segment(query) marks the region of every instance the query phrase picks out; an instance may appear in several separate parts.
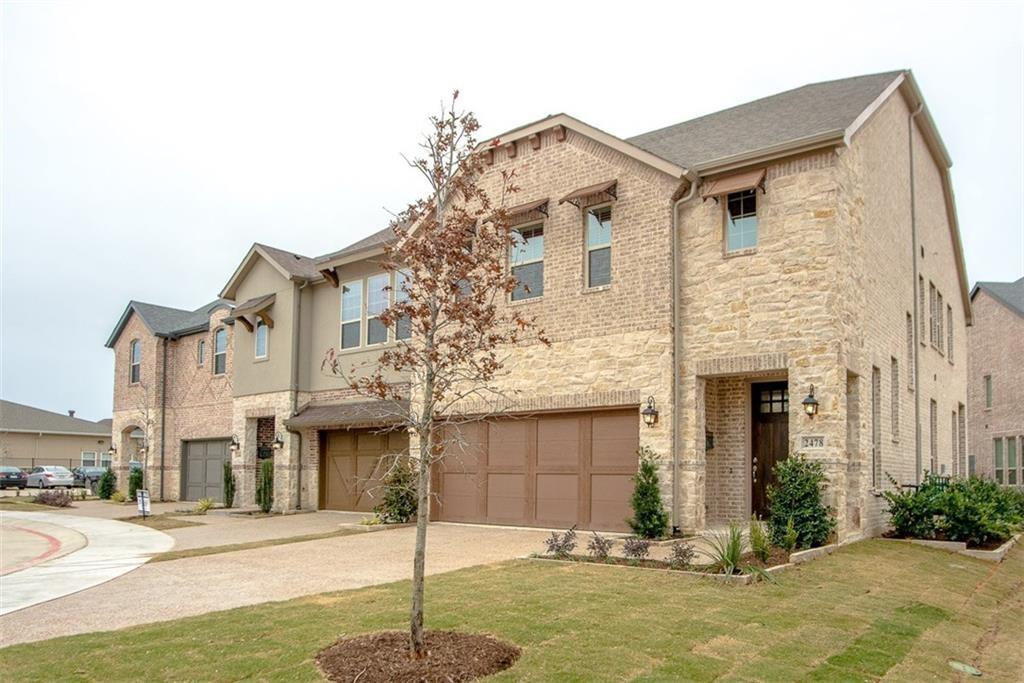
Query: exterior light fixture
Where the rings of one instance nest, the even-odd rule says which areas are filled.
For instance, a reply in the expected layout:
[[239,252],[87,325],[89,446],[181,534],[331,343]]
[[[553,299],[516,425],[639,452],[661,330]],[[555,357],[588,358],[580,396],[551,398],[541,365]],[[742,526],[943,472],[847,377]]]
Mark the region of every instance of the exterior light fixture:
[[812,383],[808,396],[803,399],[802,405],[806,414],[812,418],[818,411],[819,403],[814,394],[814,386]]
[[240,446],[239,442],[236,436],[233,436],[229,445],[229,449],[233,454],[239,450]]
[[116,456],[117,451],[116,447],[113,443],[108,450],[107,452],[110,457],[113,458]]
[[649,396],[647,399],[647,404],[641,412],[644,423],[649,427],[653,427],[657,422],[658,416],[658,412],[656,408],[654,396]]
[[138,448],[138,455],[144,457],[147,451],[147,446],[143,445]]
[[283,440],[279,432],[275,437],[275,440],[271,443],[273,450],[280,450],[283,448],[284,444]]

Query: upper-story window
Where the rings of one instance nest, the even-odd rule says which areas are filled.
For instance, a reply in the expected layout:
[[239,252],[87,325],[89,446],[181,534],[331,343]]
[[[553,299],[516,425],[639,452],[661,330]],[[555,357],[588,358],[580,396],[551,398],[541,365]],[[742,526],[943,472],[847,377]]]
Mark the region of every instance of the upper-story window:
[[255,345],[255,350],[254,355],[256,359],[265,359],[268,355],[268,340],[269,328],[263,320],[259,320],[256,324],[254,333]]
[[519,281],[510,298],[515,301],[539,297],[543,295],[544,279],[544,249],[543,228],[542,224],[518,229],[513,232],[513,243],[510,256],[510,264],[512,275],[516,277]]
[[198,341],[197,348],[197,363],[199,366],[203,366],[205,362],[206,339],[202,339]]
[[586,240],[586,273],[587,287],[591,288],[611,284],[611,260],[612,226],[611,206],[590,209],[587,213]]
[[[408,288],[411,284],[411,274],[405,271],[400,271],[396,272],[395,297],[396,303],[407,301],[409,297],[407,292]],[[411,336],[411,321],[406,315],[397,320],[396,324],[395,335],[396,339],[401,340],[409,339]]]
[[728,194],[726,204],[726,251],[729,252],[757,247],[758,240],[758,231],[756,197],[756,188],[740,192]]
[[987,375],[983,377],[984,383],[985,407],[990,409],[993,405],[993,384],[991,375]]
[[947,327],[947,354],[948,360],[952,363],[954,359],[953,357],[954,353],[953,311],[951,306],[947,305],[946,315]]
[[362,298],[363,285],[362,279],[342,284],[341,323],[341,346],[344,349],[360,347],[363,296]]
[[217,375],[221,375],[226,373],[227,348],[227,330],[223,327],[217,329],[214,334],[214,343],[213,372]]
[[129,371],[129,382],[132,384],[140,382],[141,372],[141,342],[138,340],[133,340],[130,342],[129,353],[130,362]]
[[390,276],[387,272],[372,276],[367,279],[367,345],[385,343],[388,339],[388,330],[380,320],[378,316],[389,307],[389,290]]

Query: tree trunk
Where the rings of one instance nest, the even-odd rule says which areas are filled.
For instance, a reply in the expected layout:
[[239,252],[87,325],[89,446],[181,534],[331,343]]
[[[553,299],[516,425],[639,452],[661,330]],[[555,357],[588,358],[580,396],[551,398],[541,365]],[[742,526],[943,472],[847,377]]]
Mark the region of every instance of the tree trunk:
[[433,447],[433,431],[429,425],[419,436],[420,459],[419,463],[417,520],[414,559],[410,621],[410,656],[415,659],[421,659],[427,656],[424,640],[424,616],[423,612],[426,539],[429,510],[430,474],[431,451]]

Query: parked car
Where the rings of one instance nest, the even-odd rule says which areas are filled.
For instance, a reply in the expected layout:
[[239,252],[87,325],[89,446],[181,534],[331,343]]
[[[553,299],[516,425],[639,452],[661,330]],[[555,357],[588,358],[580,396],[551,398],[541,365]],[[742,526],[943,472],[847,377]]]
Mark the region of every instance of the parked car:
[[28,475],[26,485],[30,487],[35,487],[40,489],[60,486],[71,488],[74,484],[74,476],[71,471],[62,466],[38,466],[33,468],[32,472]]
[[20,489],[26,488],[27,482],[27,475],[20,468],[12,466],[0,466],[0,489],[16,487]]
[[73,469],[72,471],[74,478],[74,485],[89,488],[93,488],[98,482],[100,478],[107,469],[103,467],[89,466],[81,466]]

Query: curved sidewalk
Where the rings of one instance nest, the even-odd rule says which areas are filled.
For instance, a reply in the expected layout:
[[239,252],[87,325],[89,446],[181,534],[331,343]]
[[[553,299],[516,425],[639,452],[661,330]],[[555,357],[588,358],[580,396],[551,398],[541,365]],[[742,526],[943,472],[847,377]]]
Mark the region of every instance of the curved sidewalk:
[[5,614],[71,594],[103,583],[133,570],[145,563],[154,554],[169,550],[174,544],[173,538],[166,534],[134,524],[103,519],[45,512],[4,511],[2,521],[9,524],[12,520],[44,523],[65,527],[84,536],[88,541],[84,547],[68,554],[38,563],[0,577],[0,615]]

